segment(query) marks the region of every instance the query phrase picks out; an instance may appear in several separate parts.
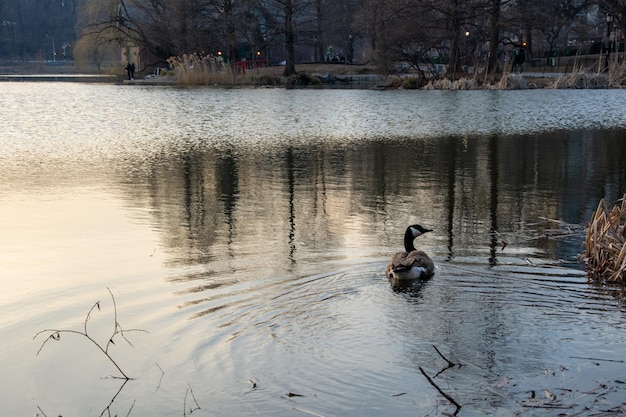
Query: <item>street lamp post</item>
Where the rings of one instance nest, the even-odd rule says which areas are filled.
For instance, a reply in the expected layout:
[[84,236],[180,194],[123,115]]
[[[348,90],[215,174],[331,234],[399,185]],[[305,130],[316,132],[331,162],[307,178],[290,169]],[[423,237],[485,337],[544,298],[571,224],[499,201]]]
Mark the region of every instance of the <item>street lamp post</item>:
[[609,67],[609,58],[611,46],[611,40],[610,38],[612,21],[614,16],[611,12],[607,12],[609,13],[606,13],[606,18],[607,28],[605,42],[606,55],[605,60],[605,71],[608,71]]
[[465,35],[465,71],[466,75],[470,66],[471,62],[469,54],[470,54],[470,49],[469,42],[470,32],[466,30]]

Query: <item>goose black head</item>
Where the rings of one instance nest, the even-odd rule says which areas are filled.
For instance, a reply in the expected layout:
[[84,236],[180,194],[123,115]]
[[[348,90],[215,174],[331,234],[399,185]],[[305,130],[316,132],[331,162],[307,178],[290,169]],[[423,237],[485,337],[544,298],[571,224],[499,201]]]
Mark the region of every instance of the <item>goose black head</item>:
[[413,242],[417,237],[425,233],[432,231],[432,229],[428,229],[418,224],[407,227],[404,238],[404,244],[406,252],[410,252],[415,249]]
[[433,231],[431,230],[433,229],[428,229],[418,224],[414,224],[416,225],[412,225],[407,228],[407,234],[409,233],[415,238],[425,233]]

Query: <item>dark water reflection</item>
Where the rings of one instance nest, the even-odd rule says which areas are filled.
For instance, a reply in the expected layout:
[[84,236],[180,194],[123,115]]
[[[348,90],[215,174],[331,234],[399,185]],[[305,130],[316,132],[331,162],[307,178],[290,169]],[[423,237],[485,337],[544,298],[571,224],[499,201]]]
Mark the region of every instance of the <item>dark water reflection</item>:
[[[10,122],[0,136],[0,193],[3,239],[0,243],[0,278],[6,293],[0,327],[7,367],[2,403],[13,416],[45,410],[47,415],[86,415],[104,409],[111,398],[92,399],[119,389],[85,371],[84,383],[63,394],[57,387],[97,360],[66,342],[61,349],[49,345],[35,363],[31,335],[44,328],[80,326],[86,310],[106,286],[116,294],[119,318],[128,328],[150,329],[150,334],[132,338],[137,349],[124,351],[121,361],[139,378],[126,384],[115,399],[115,415],[178,415],[188,389],[192,387],[201,409],[193,415],[233,415],[414,416],[453,411],[419,372],[420,366],[433,376],[446,365],[433,346],[458,365],[442,372],[434,380],[464,406],[460,415],[545,414],[545,409],[530,408],[547,389],[574,412],[622,407],[626,314],[623,289],[589,284],[578,257],[589,217],[601,198],[614,203],[626,190],[626,121],[590,103],[600,97],[595,92],[567,93],[407,93],[295,91],[129,90],[73,87],[86,109],[66,100],[63,105],[85,116],[81,122],[48,132],[53,116],[46,110],[65,96],[42,89],[42,99],[29,101],[33,121]],[[439,266],[434,279],[424,284],[392,289],[382,272],[390,255],[401,248],[404,227],[417,221],[435,230],[418,240]],[[137,108],[123,118],[115,111],[130,95]],[[624,102],[622,92],[606,92],[614,105]],[[16,109],[7,120],[23,117]],[[75,364],[71,372],[57,364]]]
[[[525,136],[453,137],[434,139],[390,139],[337,148],[315,144],[297,147],[289,146],[271,153],[226,151],[220,152],[200,147],[177,157],[154,161],[149,171],[155,209],[162,214],[163,227],[172,229],[165,235],[174,254],[174,262],[203,264],[213,257],[233,257],[237,254],[262,258],[271,252],[273,267],[279,270],[312,256],[317,247],[328,251],[345,245],[357,247],[356,257],[386,253],[387,248],[398,246],[398,232],[408,221],[420,221],[436,229],[434,242],[423,242],[447,260],[462,260],[465,256],[484,257],[492,266],[519,250],[526,255],[572,261],[580,251],[578,235],[574,236],[576,243],[569,244],[567,239],[547,239],[545,235],[563,227],[559,235],[579,231],[586,223],[601,197],[613,202],[622,196],[626,179],[622,162],[626,149],[623,131],[582,132],[555,132]],[[347,235],[356,235],[354,242],[340,243]],[[572,224],[569,229],[555,221]],[[502,240],[509,245],[502,251]]]

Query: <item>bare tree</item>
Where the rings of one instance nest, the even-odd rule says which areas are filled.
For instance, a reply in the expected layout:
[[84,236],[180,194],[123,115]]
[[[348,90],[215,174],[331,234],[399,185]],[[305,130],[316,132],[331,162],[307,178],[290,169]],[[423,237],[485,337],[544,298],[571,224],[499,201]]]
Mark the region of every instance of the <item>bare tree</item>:
[[341,1],[327,1],[322,13],[321,18],[323,22],[326,46],[333,46],[333,54],[343,60],[351,61],[354,55],[353,44],[356,38],[361,35],[359,28],[354,25],[354,16],[360,8],[360,1],[354,0],[345,0]]
[[295,46],[298,33],[302,33],[309,28],[314,20],[313,16],[314,14],[311,2],[308,0],[259,0],[259,4],[264,12],[273,16],[272,22],[276,22],[273,33],[284,37],[284,45],[286,57],[285,62],[285,68],[283,72],[283,76],[290,76],[296,73],[295,62]]
[[511,45],[525,41],[531,55],[534,47],[533,33],[538,34],[548,46],[548,57],[552,56],[554,50],[561,41],[564,45],[567,41],[567,33],[573,26],[581,12],[585,10],[591,5],[591,1],[581,0],[544,1],[540,0],[525,0],[515,3],[511,3],[511,7],[507,14],[506,25],[509,34],[514,36],[504,37],[503,42]]
[[97,0],[89,0],[100,5],[97,13],[90,13],[82,31],[83,36],[98,39],[98,43],[110,42],[120,44],[126,41],[130,41],[147,49],[154,56],[163,62],[172,56],[195,53],[223,53],[229,63],[234,63],[238,58],[238,46],[247,42],[252,17],[250,13],[251,0],[179,0],[175,1],[155,0],[108,0],[104,3]]
[[463,63],[460,49],[462,41],[461,33],[466,31],[469,26],[480,22],[479,13],[484,13],[485,5],[476,0],[367,0],[357,18],[358,25],[366,28],[365,33],[369,36],[380,68],[386,72],[391,71],[391,65],[400,57],[402,61],[409,62],[415,67],[420,60],[427,60],[434,50],[438,51],[439,58],[448,63],[448,74],[453,77],[460,72]]
[[173,55],[178,55],[206,50],[211,33],[205,14],[208,6],[207,2],[203,0],[152,1],[146,0],[126,0],[125,9],[127,14],[125,27],[120,28],[128,36],[152,50],[155,55],[162,58],[167,58]]
[[326,40],[325,37],[325,27],[327,24],[325,17],[326,8],[328,1],[326,0],[312,0],[313,5],[315,9],[316,25],[316,29],[314,47],[315,48],[314,55],[314,61],[324,61],[324,45]]
[[354,26],[360,28],[362,32],[370,41],[370,46],[373,56],[374,61],[383,73],[388,73],[392,71],[391,65],[394,60],[393,54],[392,45],[398,43],[398,35],[409,36],[414,32],[409,28],[408,32],[404,30],[408,27],[401,23],[410,21],[405,14],[411,9],[412,0],[365,0],[362,7],[356,16]]
[[77,31],[82,37],[78,46],[87,56],[91,47],[97,50],[91,54],[96,62],[102,59],[102,51],[114,49],[127,42],[143,47],[161,60],[187,53],[221,53],[232,63],[275,42],[280,42],[284,45],[285,75],[295,74],[296,60],[307,52],[313,59],[323,60],[327,53],[352,59],[354,38],[358,36],[361,44],[369,42],[372,58],[384,72],[395,71],[397,61],[406,63],[420,71],[425,63],[436,58],[447,65],[448,75],[453,77],[467,66],[482,63],[489,73],[499,71],[499,55],[502,45],[523,41],[527,42],[527,52],[532,53],[534,39],[546,43],[549,49],[555,48],[572,28],[583,34],[587,31],[585,22],[573,25],[592,4],[599,8],[601,14],[612,13],[614,26],[619,25],[626,31],[626,0],[290,0],[0,0],[0,53],[21,57],[55,59],[62,43],[75,45]]
[[489,49],[486,62],[485,73],[488,74],[494,74],[498,73],[502,70],[499,65],[498,52],[501,41],[501,20],[502,0],[491,0],[491,7],[489,31]]
[[218,49],[223,49],[226,53],[227,60],[231,63],[244,57],[239,55],[239,51],[240,47],[246,45],[248,46],[253,45],[257,47],[264,46],[259,39],[259,23],[254,12],[255,2],[252,0],[207,0],[207,7],[204,17],[208,20],[210,34],[208,35],[212,42]]

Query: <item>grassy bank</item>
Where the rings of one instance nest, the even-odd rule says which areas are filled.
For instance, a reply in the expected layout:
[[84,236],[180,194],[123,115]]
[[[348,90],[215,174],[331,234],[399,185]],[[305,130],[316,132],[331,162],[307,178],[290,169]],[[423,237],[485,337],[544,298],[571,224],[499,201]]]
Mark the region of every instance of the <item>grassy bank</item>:
[[580,67],[567,73],[546,73],[532,72],[532,67],[527,69],[531,73],[521,74],[506,73],[486,76],[479,73],[457,77],[425,78],[421,73],[411,72],[388,76],[377,75],[375,65],[356,65],[336,63],[317,63],[301,64],[297,66],[298,73],[290,77],[283,77],[283,66],[263,67],[233,68],[227,65],[219,58],[211,56],[185,55],[183,57],[170,59],[171,76],[177,84],[184,85],[253,86],[305,86],[340,85],[385,89],[474,90],[480,89],[495,90],[505,90],[543,88],[622,88],[626,86],[626,66],[613,63],[607,72],[600,72]]

